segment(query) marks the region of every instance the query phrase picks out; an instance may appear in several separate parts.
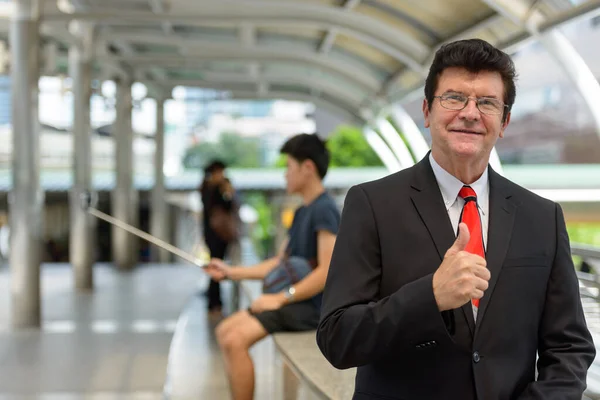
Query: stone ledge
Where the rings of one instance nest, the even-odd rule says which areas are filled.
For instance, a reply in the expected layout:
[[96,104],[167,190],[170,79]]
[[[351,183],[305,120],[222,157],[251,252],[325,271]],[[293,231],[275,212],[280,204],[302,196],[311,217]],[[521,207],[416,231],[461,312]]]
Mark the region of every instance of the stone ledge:
[[273,338],[276,348],[283,360],[298,378],[300,382],[306,385],[317,395],[323,399],[334,400],[351,399],[354,392],[354,383],[356,369],[339,370],[333,367],[323,356],[316,343],[315,330],[306,332],[291,332],[273,334]]

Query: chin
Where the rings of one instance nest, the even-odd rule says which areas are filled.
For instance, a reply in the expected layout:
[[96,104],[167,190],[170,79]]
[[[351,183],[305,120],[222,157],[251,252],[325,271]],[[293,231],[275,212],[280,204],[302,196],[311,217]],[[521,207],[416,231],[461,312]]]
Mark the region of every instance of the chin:
[[472,157],[480,156],[483,150],[478,146],[471,143],[460,143],[452,146],[451,149],[454,154],[458,156],[467,158]]
[[294,194],[296,191],[293,187],[287,186],[286,189],[287,194]]

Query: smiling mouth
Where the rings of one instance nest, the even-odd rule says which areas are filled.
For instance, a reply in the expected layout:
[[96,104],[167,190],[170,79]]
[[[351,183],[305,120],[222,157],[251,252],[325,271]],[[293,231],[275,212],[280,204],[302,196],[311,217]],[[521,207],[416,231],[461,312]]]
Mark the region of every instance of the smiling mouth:
[[477,135],[481,135],[481,133],[479,132],[474,131],[470,130],[454,129],[449,130],[452,132],[459,133],[461,133]]

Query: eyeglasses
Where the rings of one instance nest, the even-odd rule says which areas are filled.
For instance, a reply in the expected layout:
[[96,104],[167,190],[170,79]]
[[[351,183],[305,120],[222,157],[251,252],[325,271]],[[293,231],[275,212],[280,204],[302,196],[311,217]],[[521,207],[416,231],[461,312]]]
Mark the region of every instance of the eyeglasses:
[[444,94],[440,96],[432,96],[440,99],[440,105],[445,108],[451,110],[458,111],[464,109],[467,105],[470,98],[474,100],[479,111],[484,114],[491,115],[498,115],[503,114],[504,110],[507,105],[497,99],[484,97],[480,98],[475,98],[456,93],[449,94]]

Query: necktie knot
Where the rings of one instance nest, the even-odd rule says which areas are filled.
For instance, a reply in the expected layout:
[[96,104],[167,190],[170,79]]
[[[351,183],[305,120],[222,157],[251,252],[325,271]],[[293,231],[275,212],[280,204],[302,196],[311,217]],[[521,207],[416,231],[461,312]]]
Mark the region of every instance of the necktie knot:
[[477,201],[477,196],[475,191],[469,186],[463,186],[459,192],[459,196],[465,200],[465,202],[472,201]]

